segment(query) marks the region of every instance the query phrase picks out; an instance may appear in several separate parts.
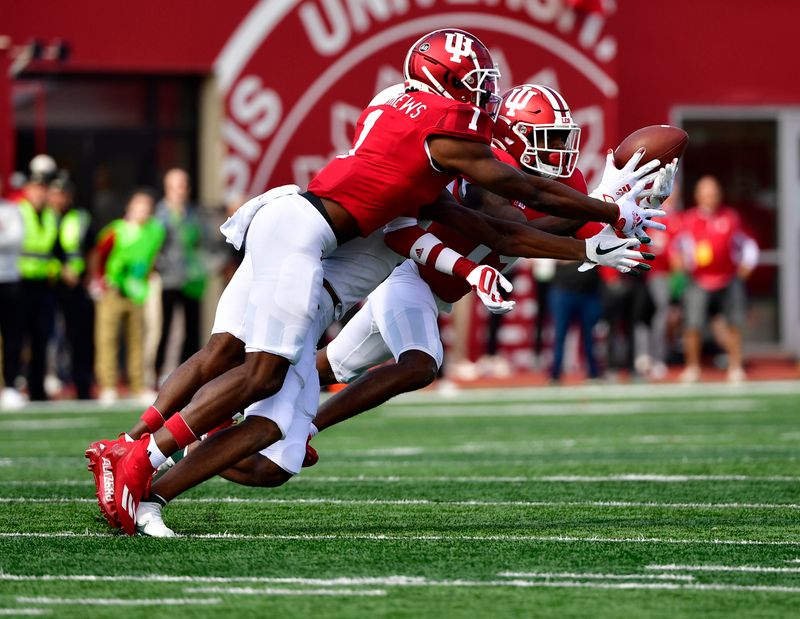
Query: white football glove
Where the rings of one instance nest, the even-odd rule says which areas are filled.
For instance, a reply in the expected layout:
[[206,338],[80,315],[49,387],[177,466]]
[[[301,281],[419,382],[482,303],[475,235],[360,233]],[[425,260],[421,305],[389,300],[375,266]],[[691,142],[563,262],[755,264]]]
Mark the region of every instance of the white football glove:
[[632,270],[649,271],[651,266],[640,261],[654,258],[653,254],[635,251],[640,245],[639,240],[634,238],[623,239],[618,237],[611,226],[606,225],[601,232],[585,241],[588,261],[579,267],[580,272],[588,270],[595,264],[614,268],[623,273],[636,272]]
[[613,150],[608,150],[605,167],[601,181],[589,196],[610,202],[616,201],[640,180],[655,181],[656,171],[660,164],[657,159],[642,165],[639,169],[634,169],[644,155],[645,149],[639,149],[621,169],[617,168],[614,159]]
[[645,189],[639,196],[643,198],[642,205],[651,208],[659,208],[664,201],[671,195],[674,186],[674,182],[677,171],[678,158],[674,158],[671,163],[666,165],[658,171],[651,187]]
[[479,265],[467,274],[466,280],[489,311],[494,314],[504,314],[510,312],[515,306],[515,301],[505,301],[500,294],[498,287],[498,283],[506,292],[510,292],[514,289],[509,281],[497,270],[487,265]]
[[639,205],[637,201],[649,180],[644,177],[629,191],[616,201],[619,211],[619,218],[613,227],[627,237],[635,237],[646,244],[649,240],[644,229],[649,228],[660,230],[666,230],[666,225],[651,219],[655,217],[664,217],[667,213],[661,209],[648,208],[647,204]]

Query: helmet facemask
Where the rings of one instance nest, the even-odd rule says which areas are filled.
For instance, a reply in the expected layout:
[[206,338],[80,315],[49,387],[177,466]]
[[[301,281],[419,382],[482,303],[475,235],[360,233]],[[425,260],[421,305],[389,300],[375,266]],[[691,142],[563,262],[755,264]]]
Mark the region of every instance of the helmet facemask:
[[554,124],[538,125],[517,121],[511,129],[520,138],[525,146],[524,152],[520,158],[520,162],[528,171],[532,171],[551,178],[568,178],[574,173],[578,161],[581,129],[576,125],[559,126]]
[[492,119],[496,120],[502,103],[502,99],[499,94],[499,84],[500,72],[496,64],[491,68],[482,68],[476,54],[472,52],[471,57],[476,68],[471,70],[460,80],[463,86],[473,94],[473,103],[488,113]]

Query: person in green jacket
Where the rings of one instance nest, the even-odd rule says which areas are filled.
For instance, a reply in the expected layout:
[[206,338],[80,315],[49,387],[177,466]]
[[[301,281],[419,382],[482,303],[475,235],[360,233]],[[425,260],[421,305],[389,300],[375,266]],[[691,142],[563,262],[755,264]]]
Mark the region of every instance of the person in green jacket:
[[20,310],[22,318],[22,337],[28,340],[30,347],[27,381],[30,400],[46,400],[47,396],[44,387],[47,343],[54,329],[55,286],[59,273],[60,264],[54,253],[58,234],[58,215],[48,204],[48,184],[51,178],[39,173],[32,173],[24,189],[24,197],[18,205],[24,228],[22,251],[18,264],[21,277],[22,303]]
[[99,234],[91,289],[96,301],[95,344],[96,348],[95,371],[100,389],[100,401],[108,403],[117,400],[119,330],[124,321],[127,353],[127,373],[130,395],[135,398],[147,399],[152,395],[145,391],[143,353],[143,305],[148,295],[148,277],[166,236],[164,226],[153,217],[154,199],[149,190],[135,190],[127,204],[125,218],[110,222]]

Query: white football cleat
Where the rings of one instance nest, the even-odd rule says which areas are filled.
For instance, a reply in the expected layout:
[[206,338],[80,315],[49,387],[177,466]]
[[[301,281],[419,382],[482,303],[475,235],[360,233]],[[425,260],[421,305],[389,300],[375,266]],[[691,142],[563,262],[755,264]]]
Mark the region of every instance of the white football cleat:
[[136,512],[136,532],[141,535],[160,538],[177,537],[177,534],[171,529],[165,525],[162,516],[162,506],[158,503],[141,501]]

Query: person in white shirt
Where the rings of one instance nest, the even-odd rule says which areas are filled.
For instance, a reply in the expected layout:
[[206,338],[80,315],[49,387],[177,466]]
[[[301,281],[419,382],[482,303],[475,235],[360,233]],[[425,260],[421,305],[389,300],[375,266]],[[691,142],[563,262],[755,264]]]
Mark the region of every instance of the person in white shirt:
[[25,399],[14,387],[14,382],[19,373],[21,346],[21,328],[19,322],[19,314],[21,292],[18,262],[22,247],[24,231],[22,217],[16,204],[0,199],[0,337],[2,337],[2,352],[0,359],[3,370],[0,380],[0,409],[8,410],[18,408],[25,403]]

